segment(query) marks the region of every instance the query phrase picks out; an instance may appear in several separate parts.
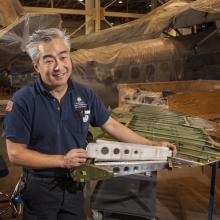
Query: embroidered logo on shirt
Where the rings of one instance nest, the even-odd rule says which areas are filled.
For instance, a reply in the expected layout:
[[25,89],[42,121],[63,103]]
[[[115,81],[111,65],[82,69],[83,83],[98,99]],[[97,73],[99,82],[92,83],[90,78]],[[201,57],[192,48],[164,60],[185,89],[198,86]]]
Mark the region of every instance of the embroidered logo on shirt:
[[79,95],[76,99],[76,103],[74,105],[76,111],[79,112],[81,119],[84,123],[87,123],[89,120],[90,110],[86,108],[88,108],[88,107],[87,103],[84,102],[80,96]]
[[82,101],[81,97],[78,96],[77,98],[77,102],[81,102]]
[[11,112],[13,108],[13,103],[14,105],[13,101],[10,100],[10,102],[9,100],[5,109],[5,112]]
[[88,121],[89,117],[88,115],[84,115],[83,120],[84,124],[85,123]]
[[83,110],[87,108],[87,104],[83,101],[81,97],[78,96],[77,99],[77,101],[74,106],[76,110]]

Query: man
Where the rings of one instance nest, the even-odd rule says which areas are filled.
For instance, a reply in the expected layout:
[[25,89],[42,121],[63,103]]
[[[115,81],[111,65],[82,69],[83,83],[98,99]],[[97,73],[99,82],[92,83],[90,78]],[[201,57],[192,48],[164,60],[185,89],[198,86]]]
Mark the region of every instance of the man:
[[72,64],[70,56],[70,45],[67,36],[61,31],[52,27],[51,29],[35,31],[30,38],[26,48],[26,50],[33,62],[34,69],[39,73],[39,78],[29,85],[16,92],[6,109],[8,112],[4,121],[4,132],[3,134],[6,139],[7,148],[10,161],[25,168],[27,173],[26,184],[23,195],[24,199],[24,219],[31,220],[36,220],[75,219],[80,220],[85,219],[83,207],[83,197],[82,188],[79,183],[72,182],[68,184],[68,168],[77,167],[85,163],[87,158],[86,150],[84,149],[89,125],[99,126],[111,135],[120,141],[144,144],[167,146],[176,154],[175,146],[167,142],[155,142],[145,139],[119,123],[110,117],[109,113],[100,100],[91,90],[69,79],[72,72]]

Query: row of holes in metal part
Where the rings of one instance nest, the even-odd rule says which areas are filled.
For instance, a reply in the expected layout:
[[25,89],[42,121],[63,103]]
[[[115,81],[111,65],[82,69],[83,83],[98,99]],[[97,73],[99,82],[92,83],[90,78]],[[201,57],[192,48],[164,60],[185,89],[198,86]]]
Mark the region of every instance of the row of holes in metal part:
[[[109,153],[109,148],[108,147],[104,147],[101,149],[101,153],[105,155]],[[120,149],[119,148],[115,148],[113,151],[114,154],[119,154],[120,153]],[[124,154],[129,154],[130,151],[127,149],[125,149],[124,152]],[[134,154],[138,154],[138,150],[136,150],[135,149]]]
[[[113,170],[114,173],[119,173],[120,172],[120,168],[118,167],[114,167]],[[127,172],[131,169],[130,168],[126,166],[126,167],[123,168],[123,171]],[[140,168],[136,166],[132,169],[135,171],[136,171]]]

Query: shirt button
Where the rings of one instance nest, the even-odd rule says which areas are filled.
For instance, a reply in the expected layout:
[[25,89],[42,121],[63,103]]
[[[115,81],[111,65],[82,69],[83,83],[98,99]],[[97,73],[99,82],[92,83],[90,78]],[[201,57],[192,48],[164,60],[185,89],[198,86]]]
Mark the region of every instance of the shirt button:
[[56,100],[54,97],[53,101],[55,102]]
[[60,111],[60,107],[58,107],[57,110]]

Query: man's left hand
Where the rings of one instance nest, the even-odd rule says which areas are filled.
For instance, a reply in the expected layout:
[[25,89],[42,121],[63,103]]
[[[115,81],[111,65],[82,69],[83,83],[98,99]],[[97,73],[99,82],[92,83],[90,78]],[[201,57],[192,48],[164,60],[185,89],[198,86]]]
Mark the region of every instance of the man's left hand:
[[177,154],[177,150],[175,145],[169,142],[160,142],[160,146],[166,147],[170,149],[172,151],[172,155],[173,157]]

